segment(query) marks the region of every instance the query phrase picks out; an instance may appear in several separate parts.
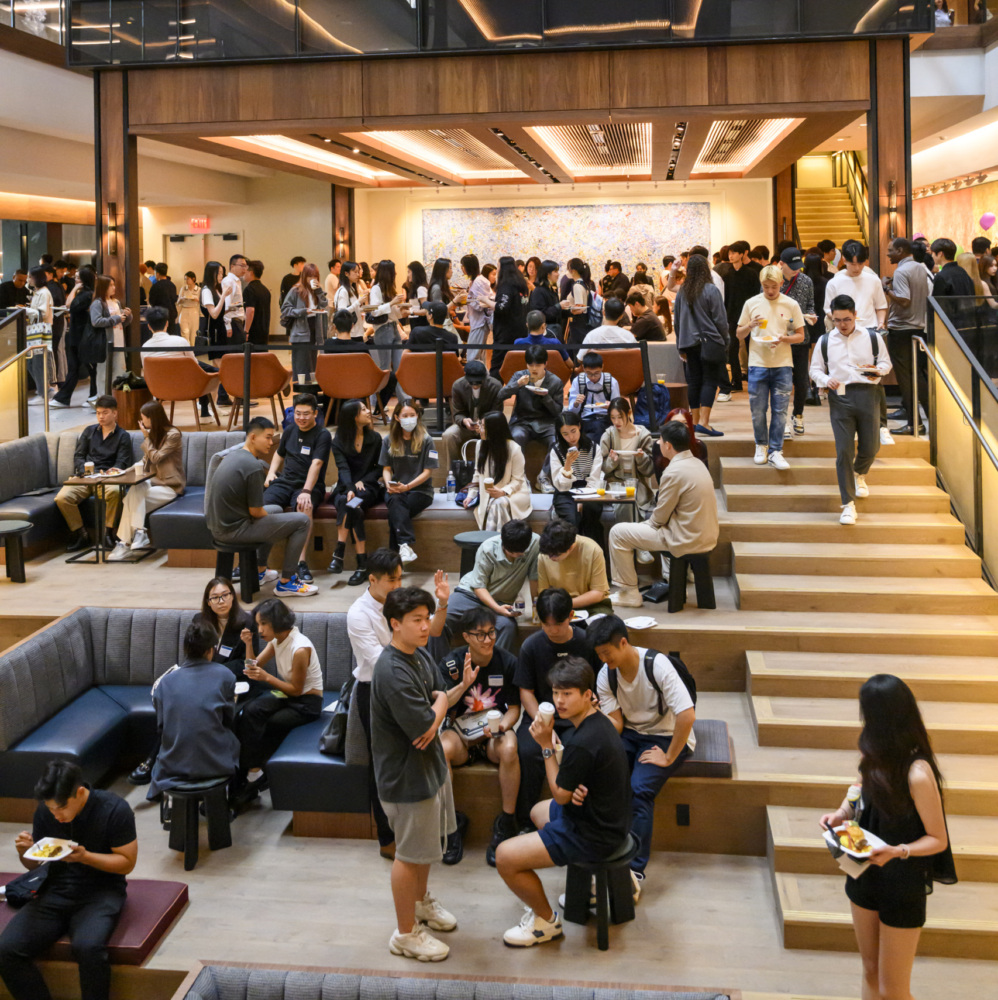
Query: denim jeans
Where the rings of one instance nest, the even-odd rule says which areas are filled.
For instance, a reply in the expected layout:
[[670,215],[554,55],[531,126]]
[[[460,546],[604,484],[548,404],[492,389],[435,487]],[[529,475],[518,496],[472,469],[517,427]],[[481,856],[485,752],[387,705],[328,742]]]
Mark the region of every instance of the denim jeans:
[[767,417],[768,421],[768,452],[782,451],[787,412],[793,385],[793,368],[789,366],[770,368],[759,366],[748,366],[748,391],[756,446],[767,444]]

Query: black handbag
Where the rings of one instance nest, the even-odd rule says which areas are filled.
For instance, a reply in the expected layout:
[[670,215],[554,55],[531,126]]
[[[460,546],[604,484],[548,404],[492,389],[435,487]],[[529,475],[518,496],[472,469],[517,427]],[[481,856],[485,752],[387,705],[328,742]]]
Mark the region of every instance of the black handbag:
[[475,474],[475,465],[473,460],[467,460],[466,455],[467,445],[476,443],[477,438],[466,441],[461,450],[462,458],[452,460],[450,464],[450,473],[454,478],[457,492],[464,490],[472,481]]
[[87,322],[83,332],[77,349],[79,361],[88,366],[104,363],[107,357],[107,336],[104,330],[99,330]]
[[727,360],[727,350],[726,345],[721,344],[717,341],[702,333],[698,333],[699,340],[701,351],[701,361],[710,364],[726,364]]
[[15,909],[22,907],[36,898],[45,882],[49,872],[49,864],[42,864],[36,869],[23,873],[6,884],[4,896],[8,905]]
[[321,754],[339,756],[344,752],[350,703],[355,678],[350,677],[343,685],[340,691],[338,701],[320,737],[318,750]]

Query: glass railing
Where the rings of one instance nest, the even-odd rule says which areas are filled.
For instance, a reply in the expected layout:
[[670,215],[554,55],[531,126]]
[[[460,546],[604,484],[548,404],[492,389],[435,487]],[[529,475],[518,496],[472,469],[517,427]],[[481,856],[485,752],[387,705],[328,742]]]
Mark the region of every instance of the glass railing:
[[432,52],[549,49],[727,41],[774,40],[899,34],[932,31],[932,0],[691,0],[540,0],[65,0],[71,64],[84,65],[305,58]]
[[0,0],[0,24],[60,45],[65,44],[64,19],[64,0]]

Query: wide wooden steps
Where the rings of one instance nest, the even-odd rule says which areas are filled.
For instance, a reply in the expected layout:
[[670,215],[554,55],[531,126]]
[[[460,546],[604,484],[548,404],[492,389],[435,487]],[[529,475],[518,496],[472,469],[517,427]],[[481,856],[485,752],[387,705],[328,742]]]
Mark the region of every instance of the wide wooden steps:
[[931,701],[968,701],[978,703],[998,703],[998,658],[965,656],[920,656],[907,654],[819,653],[751,651],[746,653],[749,694],[773,697],[856,698],[862,684],[871,676],[878,673],[889,673],[901,677],[912,689],[917,699]]
[[[728,511],[792,511],[840,513],[842,504],[837,486],[829,484],[790,485],[774,484],[724,484],[722,488]],[[947,513],[950,509],[949,495],[936,486],[910,485],[890,485],[877,487],[871,484],[870,496],[857,501],[859,520],[867,513]],[[847,526],[842,526],[844,531],[850,530]]]
[[[804,747],[839,749],[855,749],[861,729],[856,699],[811,698],[753,695],[751,701],[758,742],[765,746]],[[993,703],[942,702],[922,701],[919,706],[936,752],[955,754],[998,754],[998,714]]]
[[839,524],[837,518],[820,512],[748,511],[729,511],[719,511],[721,535],[732,541],[776,543],[826,543],[962,545],[965,539],[965,527],[950,513],[862,513],[855,525],[846,527]]
[[[768,806],[767,813],[770,856],[775,872],[824,875],[838,874],[839,870],[827,849],[818,827],[818,820],[823,810],[785,806]],[[958,877],[961,881],[998,883],[998,817],[949,814],[947,822]]]
[[895,613],[918,615],[979,614],[984,615],[998,614],[998,596],[984,580],[969,578],[928,578],[877,576],[765,574],[739,574],[735,576],[739,608],[743,610],[780,610],[807,613],[840,612]]
[[[724,484],[833,485],[837,484],[835,457],[796,456],[790,461],[788,448],[789,469],[780,471],[766,464],[757,465],[751,457],[721,457],[720,464]],[[936,482],[936,469],[923,458],[881,458],[875,460],[867,478],[872,489],[884,485],[915,485],[934,486]]]
[[958,577],[981,578],[981,558],[964,545],[859,543],[847,544],[828,542],[802,544],[791,542],[752,542],[732,541],[733,569],[735,573],[846,576],[935,577],[951,578]]
[[[807,433],[784,441],[784,454],[790,463],[805,458],[835,458],[836,452],[833,438],[829,435]],[[711,458],[740,457],[750,460],[754,452],[754,438],[734,431],[722,438],[711,438],[709,445]],[[919,458],[928,461],[930,454],[930,445],[928,439],[924,437],[917,439],[911,436],[897,436],[894,445],[881,447],[877,460],[886,460]],[[805,426],[809,423],[827,423],[827,408],[805,408]],[[714,412],[719,420],[724,415],[724,404],[718,404]]]
[[[994,960],[998,955],[998,886],[990,883],[962,882],[952,886],[938,886],[928,900],[928,916],[919,941],[918,954],[923,956]],[[856,946],[848,901],[843,888],[844,878],[840,875],[820,875],[774,872],[774,882],[783,929],[784,946],[788,948],[845,951],[856,951]]]

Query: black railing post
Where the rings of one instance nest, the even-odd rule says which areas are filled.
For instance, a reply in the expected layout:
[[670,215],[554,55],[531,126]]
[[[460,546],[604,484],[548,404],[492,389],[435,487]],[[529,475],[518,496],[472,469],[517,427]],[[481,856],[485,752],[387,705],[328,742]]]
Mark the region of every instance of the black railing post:
[[244,432],[248,433],[250,416],[251,371],[252,342],[246,341],[243,346],[244,361],[243,384],[243,426]]
[[[977,435],[972,435],[974,487],[974,533],[975,539],[974,550],[979,555],[984,555],[984,522],[983,483],[983,457],[981,443]],[[982,421],[981,398],[981,386],[980,377],[975,367],[971,366],[971,410],[974,422],[980,431]]]
[[442,359],[442,343],[438,339],[435,343],[435,366],[437,403],[436,401],[438,433],[442,434],[445,430],[444,419],[443,382]]

